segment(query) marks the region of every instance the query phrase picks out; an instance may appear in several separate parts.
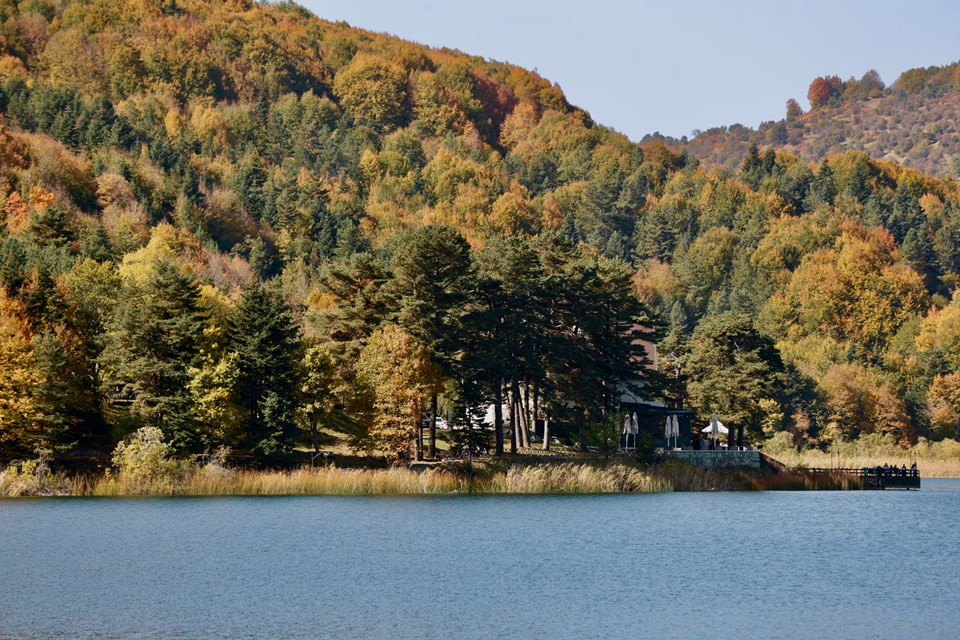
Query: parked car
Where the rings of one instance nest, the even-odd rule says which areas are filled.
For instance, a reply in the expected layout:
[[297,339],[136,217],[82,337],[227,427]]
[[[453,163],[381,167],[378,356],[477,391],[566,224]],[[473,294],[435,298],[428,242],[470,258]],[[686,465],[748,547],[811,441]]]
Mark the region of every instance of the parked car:
[[[450,426],[446,420],[441,416],[437,416],[436,423],[436,429],[450,429]],[[430,416],[431,415],[427,414],[423,416],[422,423],[423,428],[429,428],[431,420]]]

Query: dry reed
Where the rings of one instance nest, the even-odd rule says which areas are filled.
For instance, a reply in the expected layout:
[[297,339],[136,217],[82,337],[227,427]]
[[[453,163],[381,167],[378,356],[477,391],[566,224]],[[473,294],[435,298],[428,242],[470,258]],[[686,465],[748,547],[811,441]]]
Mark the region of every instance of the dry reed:
[[187,468],[165,476],[154,476],[149,479],[113,473],[97,477],[78,477],[73,480],[71,494],[81,496],[197,496],[272,495],[422,495],[460,493],[539,494],[640,493],[679,491],[821,490],[859,488],[859,479],[845,474],[813,474],[795,470],[764,476],[736,470],[710,470],[675,461],[649,466],[630,461],[618,461],[608,465],[588,461],[527,464],[520,462],[492,461],[467,468],[459,465],[441,466],[419,471],[404,468],[374,469],[355,469],[334,467],[304,468],[287,471],[259,471],[231,469],[216,465]]
[[596,493],[649,493],[671,491],[670,485],[665,481],[642,472],[637,468],[623,464],[616,464],[606,467],[596,467],[586,464],[563,463],[528,466],[512,466],[504,473],[498,473],[488,482],[487,491],[493,493],[525,494]]
[[105,476],[101,478],[80,480],[75,484],[74,495],[106,496],[137,495],[168,496],[172,495],[193,496],[268,495],[379,495],[402,494],[442,494],[462,490],[462,481],[454,475],[437,471],[414,472],[399,468],[375,470],[365,469],[344,469],[333,467],[303,468],[290,471],[259,471],[204,468],[177,478],[164,478],[146,482],[131,481],[121,476]]

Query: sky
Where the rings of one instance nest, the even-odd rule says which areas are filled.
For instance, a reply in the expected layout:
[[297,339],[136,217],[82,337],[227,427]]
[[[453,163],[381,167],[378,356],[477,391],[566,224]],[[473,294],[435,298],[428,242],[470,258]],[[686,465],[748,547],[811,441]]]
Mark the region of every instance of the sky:
[[321,18],[346,21],[352,25],[436,47],[447,47],[536,70],[544,77],[560,85],[571,103],[589,112],[595,121],[621,132],[636,141],[653,132],[680,137],[697,130],[738,123],[753,127],[764,121],[783,118],[787,99],[796,98],[806,109],[808,84],[819,75],[860,76],[875,68],[887,84],[892,84],[903,70],[916,67],[941,66],[960,59],[960,3],[953,0],[807,0],[789,3],[754,0],[579,0],[413,0],[408,2],[379,0],[297,0]]

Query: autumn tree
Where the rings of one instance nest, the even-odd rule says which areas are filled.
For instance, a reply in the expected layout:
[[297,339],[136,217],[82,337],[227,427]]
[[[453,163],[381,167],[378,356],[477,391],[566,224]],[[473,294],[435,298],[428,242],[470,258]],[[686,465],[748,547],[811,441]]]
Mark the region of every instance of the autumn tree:
[[351,63],[337,74],[333,86],[334,92],[349,115],[361,122],[368,122],[383,130],[391,130],[400,125],[404,118],[407,97],[405,75],[400,67],[373,56],[362,54],[355,57]]
[[23,313],[15,301],[0,292],[0,369],[4,372],[0,379],[0,460],[7,461],[18,458],[32,456],[36,447],[42,444],[41,420],[43,415],[33,401],[33,390],[41,380],[34,366],[29,330],[23,321]]
[[839,100],[844,88],[844,82],[837,76],[823,76],[813,80],[808,90],[807,96],[812,110],[821,108]]
[[430,397],[439,391],[441,374],[439,368],[434,364],[429,351],[410,334],[397,325],[387,325],[372,335],[361,353],[359,367],[364,379],[373,391],[375,418],[369,433],[371,442],[395,461],[408,461],[421,455],[419,433],[422,412],[427,408]]

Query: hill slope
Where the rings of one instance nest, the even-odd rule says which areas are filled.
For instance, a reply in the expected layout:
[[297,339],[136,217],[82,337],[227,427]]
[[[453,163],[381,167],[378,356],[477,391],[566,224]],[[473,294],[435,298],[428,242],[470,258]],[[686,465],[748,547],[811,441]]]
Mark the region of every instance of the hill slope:
[[[670,328],[663,345],[668,398],[765,436],[816,444],[876,433],[903,443],[955,435],[960,418],[960,299],[951,299],[960,277],[960,190],[955,182],[850,151],[815,165],[787,152],[748,153],[735,171],[711,172],[689,150],[679,153],[656,141],[639,145],[597,124],[542,77],[516,67],[323,21],[294,5],[215,0],[61,1],[0,2],[0,107],[5,123],[0,133],[0,367],[0,457],[7,459],[48,443],[105,448],[140,425],[162,425],[182,451],[224,445],[267,453],[300,444],[322,423],[376,434],[374,391],[373,373],[419,371],[456,411],[534,386],[561,423],[584,434],[587,421],[601,423],[609,396],[603,383],[625,367],[621,312],[636,320],[651,308]],[[792,118],[796,131],[853,106],[840,103]],[[911,98],[883,93],[859,104],[861,122],[891,101]],[[369,366],[386,352],[422,360],[405,365]],[[419,379],[382,387],[415,391],[421,405],[426,393]],[[592,412],[565,414],[570,396]]]
[[811,91],[822,84],[830,87],[819,103],[815,95],[812,110],[801,114],[796,107],[785,119],[765,123],[756,130],[738,125],[711,129],[700,133],[687,143],[675,140],[667,141],[673,146],[684,149],[704,162],[707,167],[737,167],[751,144],[774,147],[796,154],[805,160],[815,162],[828,155],[851,150],[861,151],[876,159],[893,161],[938,176],[960,176],[960,134],[955,117],[960,110],[960,87],[956,79],[960,63],[947,66],[908,70],[891,87],[886,88],[875,74],[865,76],[870,89],[863,89],[864,80],[851,79],[844,82],[835,77],[815,79]]

